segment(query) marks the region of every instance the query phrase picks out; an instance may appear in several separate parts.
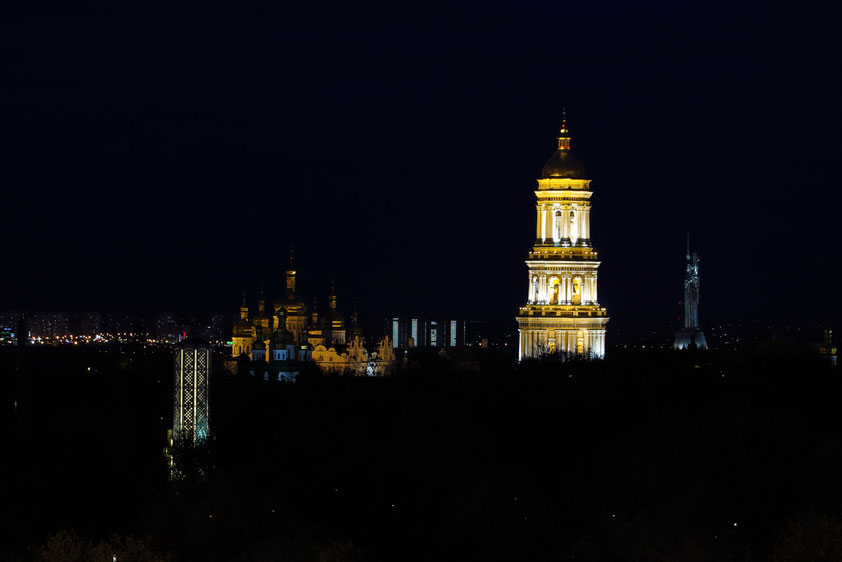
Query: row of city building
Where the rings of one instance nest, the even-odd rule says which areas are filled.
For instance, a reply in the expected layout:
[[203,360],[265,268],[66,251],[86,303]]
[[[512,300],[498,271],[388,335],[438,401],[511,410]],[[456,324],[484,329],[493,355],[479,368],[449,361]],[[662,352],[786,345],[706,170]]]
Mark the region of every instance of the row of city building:
[[81,312],[31,312],[7,311],[0,313],[0,344],[14,344],[22,332],[30,343],[54,343],[93,342],[120,340],[139,340],[163,343],[175,343],[183,339],[188,331],[199,335],[216,346],[227,343],[233,318],[223,315],[213,315],[201,320],[181,316],[174,313],[162,313],[146,316],[121,313]]
[[[146,316],[93,312],[0,312],[0,344],[15,344],[21,328],[29,341],[60,343],[110,341],[117,339],[131,339],[170,344],[180,342],[190,333],[216,346],[232,345],[232,327],[241,322],[242,311],[234,315],[205,315],[204,319],[197,320],[194,315],[179,315],[172,312]],[[450,347],[466,345],[488,345],[489,337],[488,322],[474,320],[432,319],[421,316],[398,316],[387,318],[381,335],[389,335],[394,348],[422,347]],[[321,315],[315,305],[310,308],[317,319],[322,339],[331,344],[345,344],[342,334],[348,331],[345,319],[338,313],[336,293],[332,290],[328,300],[329,305],[326,314]],[[303,323],[295,310],[286,307],[290,312],[290,329],[300,337],[303,328],[308,328],[308,340],[316,341],[319,337],[312,325],[312,318]],[[268,306],[262,298],[253,321],[265,327]],[[363,334],[355,311],[352,316],[351,337]],[[500,339],[491,337],[492,345]],[[302,305],[298,312],[309,309]]]

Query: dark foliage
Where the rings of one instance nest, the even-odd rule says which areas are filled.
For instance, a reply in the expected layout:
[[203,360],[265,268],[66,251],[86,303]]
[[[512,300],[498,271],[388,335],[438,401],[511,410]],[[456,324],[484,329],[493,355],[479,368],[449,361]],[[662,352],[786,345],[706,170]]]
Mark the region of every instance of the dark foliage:
[[[842,426],[838,423],[839,371],[812,354],[770,348],[738,353],[618,351],[603,362],[551,357],[515,366],[509,357],[489,351],[470,363],[435,353],[414,355],[394,377],[375,379],[303,374],[298,383],[261,382],[253,377],[216,373],[212,381],[211,439],[203,458],[203,477],[168,483],[163,448],[171,414],[168,350],[142,348],[103,351],[40,350],[41,357],[28,357],[26,423],[9,429],[13,472],[3,479],[2,540],[10,558],[32,559],[58,530],[74,528],[94,546],[105,537],[151,537],[144,545],[151,552],[171,553],[180,560],[419,560],[470,559],[687,560],[831,559],[838,554],[842,488]],[[4,377],[15,362],[4,357]]]

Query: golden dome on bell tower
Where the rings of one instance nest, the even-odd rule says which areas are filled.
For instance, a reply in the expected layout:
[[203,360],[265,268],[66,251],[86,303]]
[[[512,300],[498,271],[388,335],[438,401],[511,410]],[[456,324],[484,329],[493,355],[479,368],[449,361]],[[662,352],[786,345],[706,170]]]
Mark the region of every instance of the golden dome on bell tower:
[[571,138],[566,123],[566,112],[563,112],[563,120],[558,138],[558,147],[556,151],[545,164],[542,171],[541,179],[555,178],[578,179],[586,179],[586,175],[584,166],[580,160],[570,151],[570,142]]

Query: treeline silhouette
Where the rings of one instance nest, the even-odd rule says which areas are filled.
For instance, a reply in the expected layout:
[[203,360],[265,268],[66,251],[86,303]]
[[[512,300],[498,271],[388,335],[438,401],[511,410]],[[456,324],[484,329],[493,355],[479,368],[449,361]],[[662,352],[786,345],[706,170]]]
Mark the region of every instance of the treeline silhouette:
[[[171,483],[163,454],[167,427],[171,427],[171,357],[167,349],[137,347],[110,350],[26,350],[26,399],[19,419],[7,423],[0,558],[12,560],[58,559],[55,551],[75,552],[79,561],[112,549],[120,560],[700,560],[842,560],[842,435],[840,370],[808,350],[768,345],[737,352],[614,351],[604,362],[554,356],[517,365],[509,355],[494,350],[474,351],[471,361],[416,349],[391,378],[328,377],[306,370],[295,384],[262,381],[216,370],[212,379],[211,440],[199,472]],[[5,381],[14,371],[16,358],[11,351],[0,356]]]

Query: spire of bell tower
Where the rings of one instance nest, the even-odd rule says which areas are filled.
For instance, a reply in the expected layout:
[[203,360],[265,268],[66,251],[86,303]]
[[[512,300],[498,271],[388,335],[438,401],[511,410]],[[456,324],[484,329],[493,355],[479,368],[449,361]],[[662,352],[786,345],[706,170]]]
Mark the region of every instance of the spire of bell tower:
[[570,137],[566,122],[566,108],[563,108],[562,115],[562,124],[560,129],[560,133],[558,139],[558,146],[559,150],[570,150]]
[[246,292],[244,289],[243,294],[243,298],[240,310],[240,315],[241,319],[247,319],[248,315],[248,309],[246,299]]
[[261,283],[260,286],[260,292],[258,302],[258,306],[259,312],[263,313],[265,309],[265,303],[264,290],[263,283]]
[[296,272],[294,262],[294,249],[292,245],[290,247],[289,263],[288,267],[286,271],[286,284],[287,294],[290,296],[294,296],[295,292],[296,278]]
[[335,287],[335,279],[331,278],[331,289],[329,295],[329,305],[330,309],[335,310],[337,307],[337,297]]

